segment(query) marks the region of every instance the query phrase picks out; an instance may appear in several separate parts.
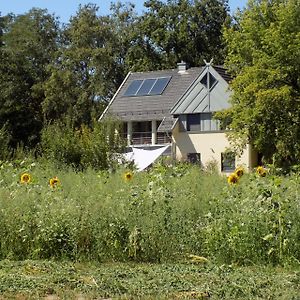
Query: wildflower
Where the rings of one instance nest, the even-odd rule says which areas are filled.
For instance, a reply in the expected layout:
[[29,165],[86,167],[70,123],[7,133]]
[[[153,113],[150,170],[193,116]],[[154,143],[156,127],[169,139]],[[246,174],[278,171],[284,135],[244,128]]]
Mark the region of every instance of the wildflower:
[[227,179],[228,183],[231,184],[236,184],[238,182],[239,176],[238,178],[237,174],[233,173],[229,175]]
[[266,176],[267,172],[267,170],[262,166],[258,166],[256,170],[256,172],[259,176],[264,177]]
[[60,185],[60,179],[59,181],[58,177],[54,176],[56,177],[51,178],[49,181],[50,186],[53,188],[54,188],[59,185]]
[[20,181],[22,184],[26,183],[30,183],[31,181],[31,175],[28,173],[23,173],[21,176]]
[[243,176],[244,172],[244,168],[242,167],[240,167],[236,169],[235,172],[235,173],[238,177],[239,178]]
[[124,174],[124,178],[126,181],[130,181],[133,177],[133,176],[132,172],[127,172]]

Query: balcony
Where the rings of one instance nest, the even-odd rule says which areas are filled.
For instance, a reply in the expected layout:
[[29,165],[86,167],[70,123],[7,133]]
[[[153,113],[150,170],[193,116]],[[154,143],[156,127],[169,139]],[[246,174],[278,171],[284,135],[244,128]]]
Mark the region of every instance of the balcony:
[[[132,133],[131,144],[134,145],[151,145],[152,143],[152,133],[150,132],[134,132]],[[157,137],[155,144],[167,144],[171,143],[171,137],[169,136],[165,133],[158,132],[156,135]]]

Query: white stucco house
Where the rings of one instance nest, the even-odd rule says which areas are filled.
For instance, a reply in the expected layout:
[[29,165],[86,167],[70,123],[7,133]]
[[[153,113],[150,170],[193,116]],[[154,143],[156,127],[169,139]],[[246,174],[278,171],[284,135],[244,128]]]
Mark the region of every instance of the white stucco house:
[[229,87],[231,78],[222,66],[214,66],[209,63],[201,67],[190,68],[182,61],[176,69],[145,72],[132,72],[128,74],[101,116],[100,120],[111,114],[124,122],[124,135],[126,135],[128,146],[138,147],[142,149],[156,149],[163,146],[169,145],[169,154],[178,160],[185,160],[205,166],[211,163],[215,164],[220,172],[230,172],[240,165],[250,169],[257,165],[257,155],[250,145],[246,146],[242,155],[238,157],[230,150],[230,145],[226,135],[226,131],[221,128],[219,122],[213,118],[214,112],[230,107],[229,99],[231,94]]

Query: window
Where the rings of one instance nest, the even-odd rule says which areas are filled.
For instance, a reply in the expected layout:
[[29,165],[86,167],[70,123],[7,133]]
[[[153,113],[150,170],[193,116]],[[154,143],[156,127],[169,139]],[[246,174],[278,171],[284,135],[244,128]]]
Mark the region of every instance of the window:
[[211,125],[214,120],[212,120],[212,113],[204,113],[200,114],[200,121],[201,131],[210,131],[212,130]]
[[199,131],[201,130],[200,119],[200,114],[188,114],[187,117],[187,131]]
[[213,118],[212,113],[200,113],[196,114],[188,114],[187,117],[187,131],[218,131],[220,128],[219,121],[214,119]]
[[[200,81],[202,85],[203,85],[208,89],[212,89],[217,81],[217,79],[209,72],[207,73],[206,73]],[[208,81],[209,78],[209,83]]]
[[188,163],[189,162],[193,164],[201,164],[201,157],[200,153],[188,153],[187,156]]
[[155,78],[136,80],[132,81],[123,95],[124,96],[137,96],[156,95],[160,95],[165,89],[169,82],[170,81],[171,77],[162,77],[160,78]]
[[226,172],[231,172],[235,170],[235,153],[233,152],[223,152],[225,153],[221,153],[221,171]]

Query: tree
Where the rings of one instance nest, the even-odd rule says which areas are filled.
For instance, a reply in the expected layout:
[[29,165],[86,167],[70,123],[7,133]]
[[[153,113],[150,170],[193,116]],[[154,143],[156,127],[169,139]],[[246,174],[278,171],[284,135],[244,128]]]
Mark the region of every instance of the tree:
[[[140,31],[140,35],[144,43],[150,50],[154,50],[160,56],[159,60],[162,68],[173,68],[176,64],[182,60],[187,62],[191,66],[197,66],[202,65],[204,59],[210,60],[212,57],[216,63],[223,63],[222,26],[229,20],[228,11],[228,1],[224,0],[197,0],[193,1],[187,0],[169,0],[165,2],[157,0],[149,0],[145,2],[145,6],[148,10],[140,19],[139,23]],[[149,53],[153,56],[153,51]]]
[[121,79],[120,83],[122,82],[126,74],[130,71],[141,71],[157,69],[161,68],[161,63],[160,56],[145,36],[142,27],[142,19],[136,14],[133,4],[121,4],[119,1],[117,4],[113,4],[111,8],[112,13],[110,16],[110,20],[113,32],[115,33],[115,39],[114,43],[115,53],[118,63],[118,68]]
[[265,160],[281,166],[286,166],[299,163],[300,151],[300,13],[299,0],[250,0],[247,9],[236,16],[236,23],[234,27],[225,30],[225,36],[228,54],[226,63],[230,71],[234,76],[231,86],[234,93],[231,100],[232,107],[218,116],[223,122],[229,120],[230,136],[233,143],[241,148],[247,143],[251,143],[258,152],[262,153]]
[[27,146],[34,147],[39,140],[39,134],[43,124],[43,120],[41,110],[41,103],[44,98],[43,83],[49,75],[47,68],[52,59],[57,47],[58,29],[58,24],[54,17],[48,14],[46,10],[32,9],[26,14],[18,16],[8,16],[2,20],[2,29],[2,47],[0,47],[0,87],[1,91],[0,98],[0,127],[6,124],[8,130],[11,134],[11,145],[15,147],[18,143],[22,143]]
[[5,21],[3,17],[1,17],[1,12],[0,14],[0,47],[4,46],[3,45],[2,36],[3,38],[3,33],[5,26]]
[[124,63],[120,58],[120,49],[117,34],[117,24],[113,24],[109,16],[97,16],[98,6],[89,3],[88,5],[80,6],[76,16],[72,17],[69,24],[64,30],[64,43],[61,48],[57,59],[51,66],[51,75],[49,79],[45,84],[45,93],[46,97],[43,103],[43,112],[47,121],[51,121],[57,119],[67,116],[71,117],[75,125],[79,126],[82,124],[91,124],[93,112],[99,115],[108,101],[122,81],[125,76],[123,68]]

